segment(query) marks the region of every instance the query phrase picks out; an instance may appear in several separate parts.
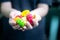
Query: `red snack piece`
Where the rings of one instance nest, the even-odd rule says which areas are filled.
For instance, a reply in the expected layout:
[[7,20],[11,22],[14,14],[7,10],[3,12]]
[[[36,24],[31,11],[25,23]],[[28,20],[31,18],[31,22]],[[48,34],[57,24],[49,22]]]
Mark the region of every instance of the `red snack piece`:
[[27,20],[31,23],[29,24],[33,25],[33,18],[32,14],[28,14],[26,18],[27,18]]

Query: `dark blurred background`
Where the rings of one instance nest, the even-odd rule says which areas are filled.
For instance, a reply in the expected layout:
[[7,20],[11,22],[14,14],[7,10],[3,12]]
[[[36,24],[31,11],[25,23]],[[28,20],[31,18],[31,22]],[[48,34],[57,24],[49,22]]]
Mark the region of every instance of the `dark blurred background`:
[[[56,31],[57,30],[56,37],[57,39],[54,40],[60,40],[60,0],[53,0],[53,4],[52,4],[52,7],[49,9],[48,15],[46,16],[46,26],[45,29],[46,29],[46,35],[47,35],[48,39],[50,38],[51,36],[50,36],[52,33],[51,33],[51,29],[52,31]],[[52,30],[52,29],[54,29],[55,22],[57,26],[56,26],[56,28],[55,28],[56,30]],[[53,40],[54,37],[52,34],[53,38],[51,40]],[[53,21],[55,21],[54,23]],[[53,28],[52,27],[53,26]],[[56,22],[57,22],[57,23]],[[51,33],[51,34],[50,33]],[[53,33],[54,34],[54,33]]]
[[[48,40],[53,40],[55,38],[56,35],[56,39],[55,40],[60,40],[60,0],[53,0],[53,4],[52,4],[52,7],[50,7],[49,11],[46,17],[46,26],[45,26],[45,32]],[[4,27],[2,26],[2,18],[3,18],[2,14],[0,13],[0,39],[2,37],[2,32],[3,32],[2,28]],[[57,33],[54,35],[55,32]],[[55,26],[57,26],[55,27]],[[53,32],[53,31],[55,31]],[[0,7],[1,8],[1,7]],[[52,27],[53,26],[53,27]],[[51,30],[52,30],[52,31]],[[53,34],[52,34],[53,33]]]

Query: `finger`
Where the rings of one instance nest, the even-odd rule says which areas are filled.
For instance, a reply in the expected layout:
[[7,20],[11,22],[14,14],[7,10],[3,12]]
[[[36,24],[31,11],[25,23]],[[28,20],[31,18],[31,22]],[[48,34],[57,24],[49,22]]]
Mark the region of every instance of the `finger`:
[[18,30],[22,30],[21,26],[20,28],[19,26]]
[[38,20],[37,22],[34,18],[33,20],[34,26],[38,26],[39,25]]
[[25,25],[22,29],[20,26],[19,30],[26,30],[27,28]]
[[25,26],[22,28],[25,30],[27,30],[27,27]]
[[20,27],[17,25],[11,27],[14,29],[18,29]]
[[32,25],[28,22],[26,23],[27,29],[33,29]]
[[40,15],[36,14],[35,19],[36,21],[40,21],[41,19]]
[[19,28],[18,30],[25,31],[23,28]]
[[24,28],[19,27],[18,30],[24,30]]
[[13,26],[14,25],[16,25],[16,22],[12,19],[10,17],[9,22],[9,24]]

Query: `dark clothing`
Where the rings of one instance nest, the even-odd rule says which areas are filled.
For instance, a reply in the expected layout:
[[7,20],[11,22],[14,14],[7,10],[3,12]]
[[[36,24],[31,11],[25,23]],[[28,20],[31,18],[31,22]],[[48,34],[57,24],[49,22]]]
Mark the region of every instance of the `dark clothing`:
[[27,9],[31,10],[37,7],[37,4],[42,3],[48,4],[50,7],[52,4],[52,0],[1,0],[1,2],[6,2],[10,1],[12,3],[12,7],[18,10],[22,10],[21,11],[25,9]]
[[[45,24],[45,18],[44,18],[39,22],[39,26],[31,30],[27,30],[23,32],[19,30],[13,30],[11,26],[9,25],[8,20],[8,19],[4,17],[2,20],[3,22],[3,40],[44,40],[44,36],[45,32],[44,30]],[[52,1],[50,0],[3,0],[0,2],[4,2],[11,1],[12,5],[13,8],[21,11],[26,10],[24,9],[32,10],[36,8],[38,3],[44,3],[50,5],[51,5]]]

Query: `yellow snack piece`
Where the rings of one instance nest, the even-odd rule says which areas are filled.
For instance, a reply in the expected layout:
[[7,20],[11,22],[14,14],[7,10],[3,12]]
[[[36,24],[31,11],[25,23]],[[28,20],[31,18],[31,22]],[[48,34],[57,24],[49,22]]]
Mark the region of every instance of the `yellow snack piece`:
[[25,16],[26,16],[31,13],[30,12],[29,10],[25,10],[21,12],[23,13],[20,15]]

